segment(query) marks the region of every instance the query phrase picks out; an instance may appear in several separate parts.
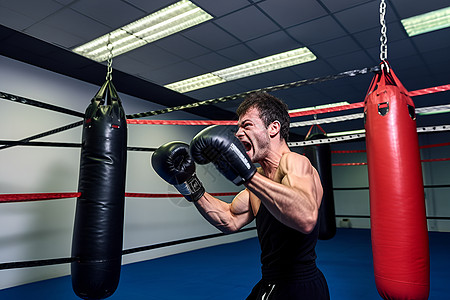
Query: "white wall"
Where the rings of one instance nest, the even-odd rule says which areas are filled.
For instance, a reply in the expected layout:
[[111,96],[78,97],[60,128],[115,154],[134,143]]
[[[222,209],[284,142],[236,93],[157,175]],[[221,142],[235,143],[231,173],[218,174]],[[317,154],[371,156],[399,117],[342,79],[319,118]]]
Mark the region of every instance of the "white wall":
[[[70,257],[76,198],[22,203],[5,203],[0,205],[0,263],[16,261]],[[43,147],[19,146],[0,151],[0,194],[23,193],[77,192],[80,154],[80,149]],[[124,234],[124,249],[215,233],[219,232],[203,219],[193,205],[181,198],[166,199],[127,198]],[[100,87],[0,56],[0,91],[83,112]],[[0,140],[17,140],[78,121],[80,118],[0,99]],[[126,191],[138,193],[176,193],[175,189],[161,180],[149,164],[151,152],[128,151]],[[176,140],[188,142],[203,127],[193,126],[170,126],[128,125],[128,145],[139,147],[157,147],[166,142]],[[39,280],[70,274],[70,264],[7,270],[0,270],[0,289]],[[123,256],[124,264],[256,236],[254,230],[243,233]],[[197,174],[209,192],[230,192],[240,189],[227,181],[211,166],[200,166]],[[127,115],[162,108],[161,106],[120,93],[120,86],[116,86]],[[81,126],[70,130],[40,139],[44,141],[81,143]],[[182,111],[153,117],[153,119],[199,119]],[[103,78],[99,78],[99,85],[103,84]]]

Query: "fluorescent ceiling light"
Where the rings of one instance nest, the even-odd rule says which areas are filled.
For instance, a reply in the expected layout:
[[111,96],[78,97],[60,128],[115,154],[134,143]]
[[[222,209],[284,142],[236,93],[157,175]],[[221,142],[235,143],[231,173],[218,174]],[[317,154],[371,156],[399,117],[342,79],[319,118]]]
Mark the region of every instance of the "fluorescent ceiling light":
[[226,80],[211,73],[207,73],[202,75],[194,77],[184,80],[167,85],[164,87],[171,89],[180,93],[184,93],[190,91],[200,89],[209,86],[215,85],[221,83],[226,82]]
[[[316,59],[316,57],[307,47],[301,48],[273,55],[224,69],[202,75],[166,85],[165,87],[176,91],[182,93],[195,90],[220,83],[250,76],[296,65],[308,62]],[[211,80],[205,81],[205,76]],[[200,79],[200,84],[196,81]]]
[[450,7],[445,8],[434,11],[402,20],[401,21],[406,31],[410,37],[424,33],[436,30],[445,28],[450,26]]
[[287,111],[290,113],[295,113],[304,111],[315,110],[319,109],[336,107],[345,105],[349,105],[350,103],[346,101],[342,101],[344,102],[340,102],[328,104],[316,106],[311,107],[301,108]]
[[111,47],[113,57],[132,50],[154,41],[191,27],[213,18],[212,16],[188,0],[182,0],[145,17],[122,27],[74,49],[72,51],[79,54],[99,62],[107,60],[110,53]]

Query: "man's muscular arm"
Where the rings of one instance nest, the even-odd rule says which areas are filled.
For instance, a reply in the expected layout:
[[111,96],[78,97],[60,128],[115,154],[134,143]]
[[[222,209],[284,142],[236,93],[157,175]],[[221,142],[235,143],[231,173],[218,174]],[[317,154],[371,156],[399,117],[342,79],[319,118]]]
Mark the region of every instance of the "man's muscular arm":
[[281,158],[276,177],[279,177],[280,183],[272,180],[258,173],[247,183],[245,183],[246,187],[258,197],[275,218],[284,224],[301,232],[308,233],[313,230],[317,222],[318,214],[323,192],[317,172],[312,166],[307,158],[298,154],[292,152],[286,154]]
[[226,233],[236,232],[244,226],[251,222],[254,218],[250,202],[249,194],[248,190],[243,190],[235,197],[231,203],[227,203],[216,198],[207,193],[204,194],[195,204],[198,210],[204,218],[214,226],[223,232]]

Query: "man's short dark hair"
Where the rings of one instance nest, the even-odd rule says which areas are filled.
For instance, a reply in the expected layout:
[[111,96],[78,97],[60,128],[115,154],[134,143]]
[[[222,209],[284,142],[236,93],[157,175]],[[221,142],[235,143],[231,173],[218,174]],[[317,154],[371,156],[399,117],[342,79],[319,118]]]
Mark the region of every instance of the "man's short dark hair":
[[250,108],[256,108],[259,110],[260,116],[264,123],[267,128],[271,123],[275,121],[279,121],[281,125],[280,134],[280,139],[282,138],[286,141],[288,140],[290,120],[290,117],[288,113],[288,106],[280,99],[276,97],[265,92],[255,92],[257,93],[252,93],[246,97],[242,103],[238,107],[236,112],[239,117],[247,112]]

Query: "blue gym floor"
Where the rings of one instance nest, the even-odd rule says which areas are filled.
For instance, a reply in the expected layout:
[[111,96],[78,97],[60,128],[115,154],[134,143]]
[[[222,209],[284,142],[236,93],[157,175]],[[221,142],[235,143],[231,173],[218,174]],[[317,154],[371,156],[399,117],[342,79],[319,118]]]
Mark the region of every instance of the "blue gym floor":
[[[253,238],[244,241],[212,247],[157,259],[122,266],[121,280],[117,290],[109,299],[129,299],[164,300],[193,299],[236,300],[245,299],[253,286],[260,279],[259,247],[257,239]],[[380,299],[375,286],[373,272],[370,236],[370,231],[362,229],[338,229],[336,236],[329,241],[319,241],[317,246],[318,264],[327,279],[332,300],[342,300],[361,299],[365,300]],[[430,232],[431,291],[429,299],[434,300],[450,299],[450,233]],[[72,291],[70,276],[33,283],[7,289],[0,290],[0,299],[4,300],[13,299],[54,300],[79,299]]]

